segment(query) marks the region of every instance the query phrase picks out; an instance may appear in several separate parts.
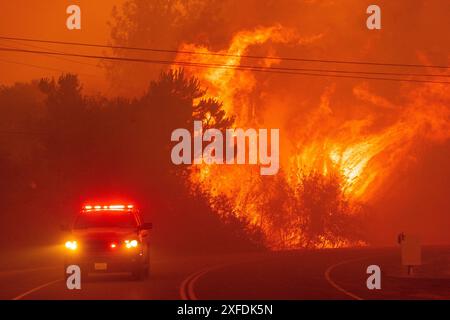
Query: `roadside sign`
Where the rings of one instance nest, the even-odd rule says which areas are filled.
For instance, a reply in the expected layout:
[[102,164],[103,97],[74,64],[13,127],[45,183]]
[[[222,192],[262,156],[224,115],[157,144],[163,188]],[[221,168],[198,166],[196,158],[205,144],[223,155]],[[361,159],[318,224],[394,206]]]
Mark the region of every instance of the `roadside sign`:
[[419,237],[415,235],[411,235],[407,234],[401,242],[401,250],[402,264],[406,266],[417,266],[422,264],[421,257],[421,245]]

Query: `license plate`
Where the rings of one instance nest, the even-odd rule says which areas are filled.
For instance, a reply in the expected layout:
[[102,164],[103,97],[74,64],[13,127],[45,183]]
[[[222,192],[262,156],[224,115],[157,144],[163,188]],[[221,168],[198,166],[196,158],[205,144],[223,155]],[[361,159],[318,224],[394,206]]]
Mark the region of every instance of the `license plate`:
[[107,270],[107,263],[94,263],[94,269],[97,270]]

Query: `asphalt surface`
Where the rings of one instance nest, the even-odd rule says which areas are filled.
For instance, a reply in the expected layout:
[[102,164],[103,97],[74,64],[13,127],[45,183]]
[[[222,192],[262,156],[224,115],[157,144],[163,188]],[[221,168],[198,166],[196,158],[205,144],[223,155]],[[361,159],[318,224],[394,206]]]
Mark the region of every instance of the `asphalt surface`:
[[[150,276],[143,281],[135,281],[127,274],[111,274],[90,276],[87,280],[82,282],[82,290],[68,290],[64,281],[62,264],[51,261],[53,265],[31,268],[11,269],[0,271],[0,299],[287,299],[291,300],[298,299],[450,299],[450,265],[446,264],[450,261],[450,247],[431,247],[423,250],[424,270],[439,270],[439,272],[418,272],[412,277],[407,277],[400,266],[399,248],[306,250],[283,252],[234,254],[209,256],[169,257],[161,258],[155,257],[152,262]],[[366,285],[368,265],[380,265],[382,273],[380,290],[369,290]]]

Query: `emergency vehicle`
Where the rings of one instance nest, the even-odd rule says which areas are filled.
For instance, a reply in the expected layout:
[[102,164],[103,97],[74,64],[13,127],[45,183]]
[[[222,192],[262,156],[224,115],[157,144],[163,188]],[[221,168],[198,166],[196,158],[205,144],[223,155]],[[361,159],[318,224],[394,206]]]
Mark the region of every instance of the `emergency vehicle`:
[[66,270],[69,265],[76,265],[80,267],[82,276],[86,276],[90,273],[125,272],[130,272],[136,280],[141,280],[148,276],[150,260],[149,239],[149,231],[152,227],[152,223],[144,223],[138,210],[131,204],[97,204],[95,205],[85,205],[75,218],[72,226],[65,228],[69,233],[65,246],[65,255],[64,262]]

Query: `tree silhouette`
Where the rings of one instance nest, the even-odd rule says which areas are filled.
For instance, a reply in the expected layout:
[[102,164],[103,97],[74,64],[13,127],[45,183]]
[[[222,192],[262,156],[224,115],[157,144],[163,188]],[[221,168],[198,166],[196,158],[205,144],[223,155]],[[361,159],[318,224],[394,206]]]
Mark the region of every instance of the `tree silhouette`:
[[232,116],[228,117],[223,109],[223,104],[215,99],[210,98],[206,99],[202,99],[198,104],[194,106],[193,115],[193,120],[202,120],[204,129],[214,128],[216,129],[223,130],[229,128],[231,128],[234,122],[234,117]]
[[296,191],[299,196],[299,201],[301,208],[298,212],[301,216],[299,227],[301,230],[305,247],[327,246],[337,246],[342,244],[346,241],[358,241],[362,239],[362,231],[357,224],[359,220],[364,218],[361,206],[356,203],[351,203],[346,197],[341,187],[339,176],[335,175],[326,176],[314,171],[302,176]]

